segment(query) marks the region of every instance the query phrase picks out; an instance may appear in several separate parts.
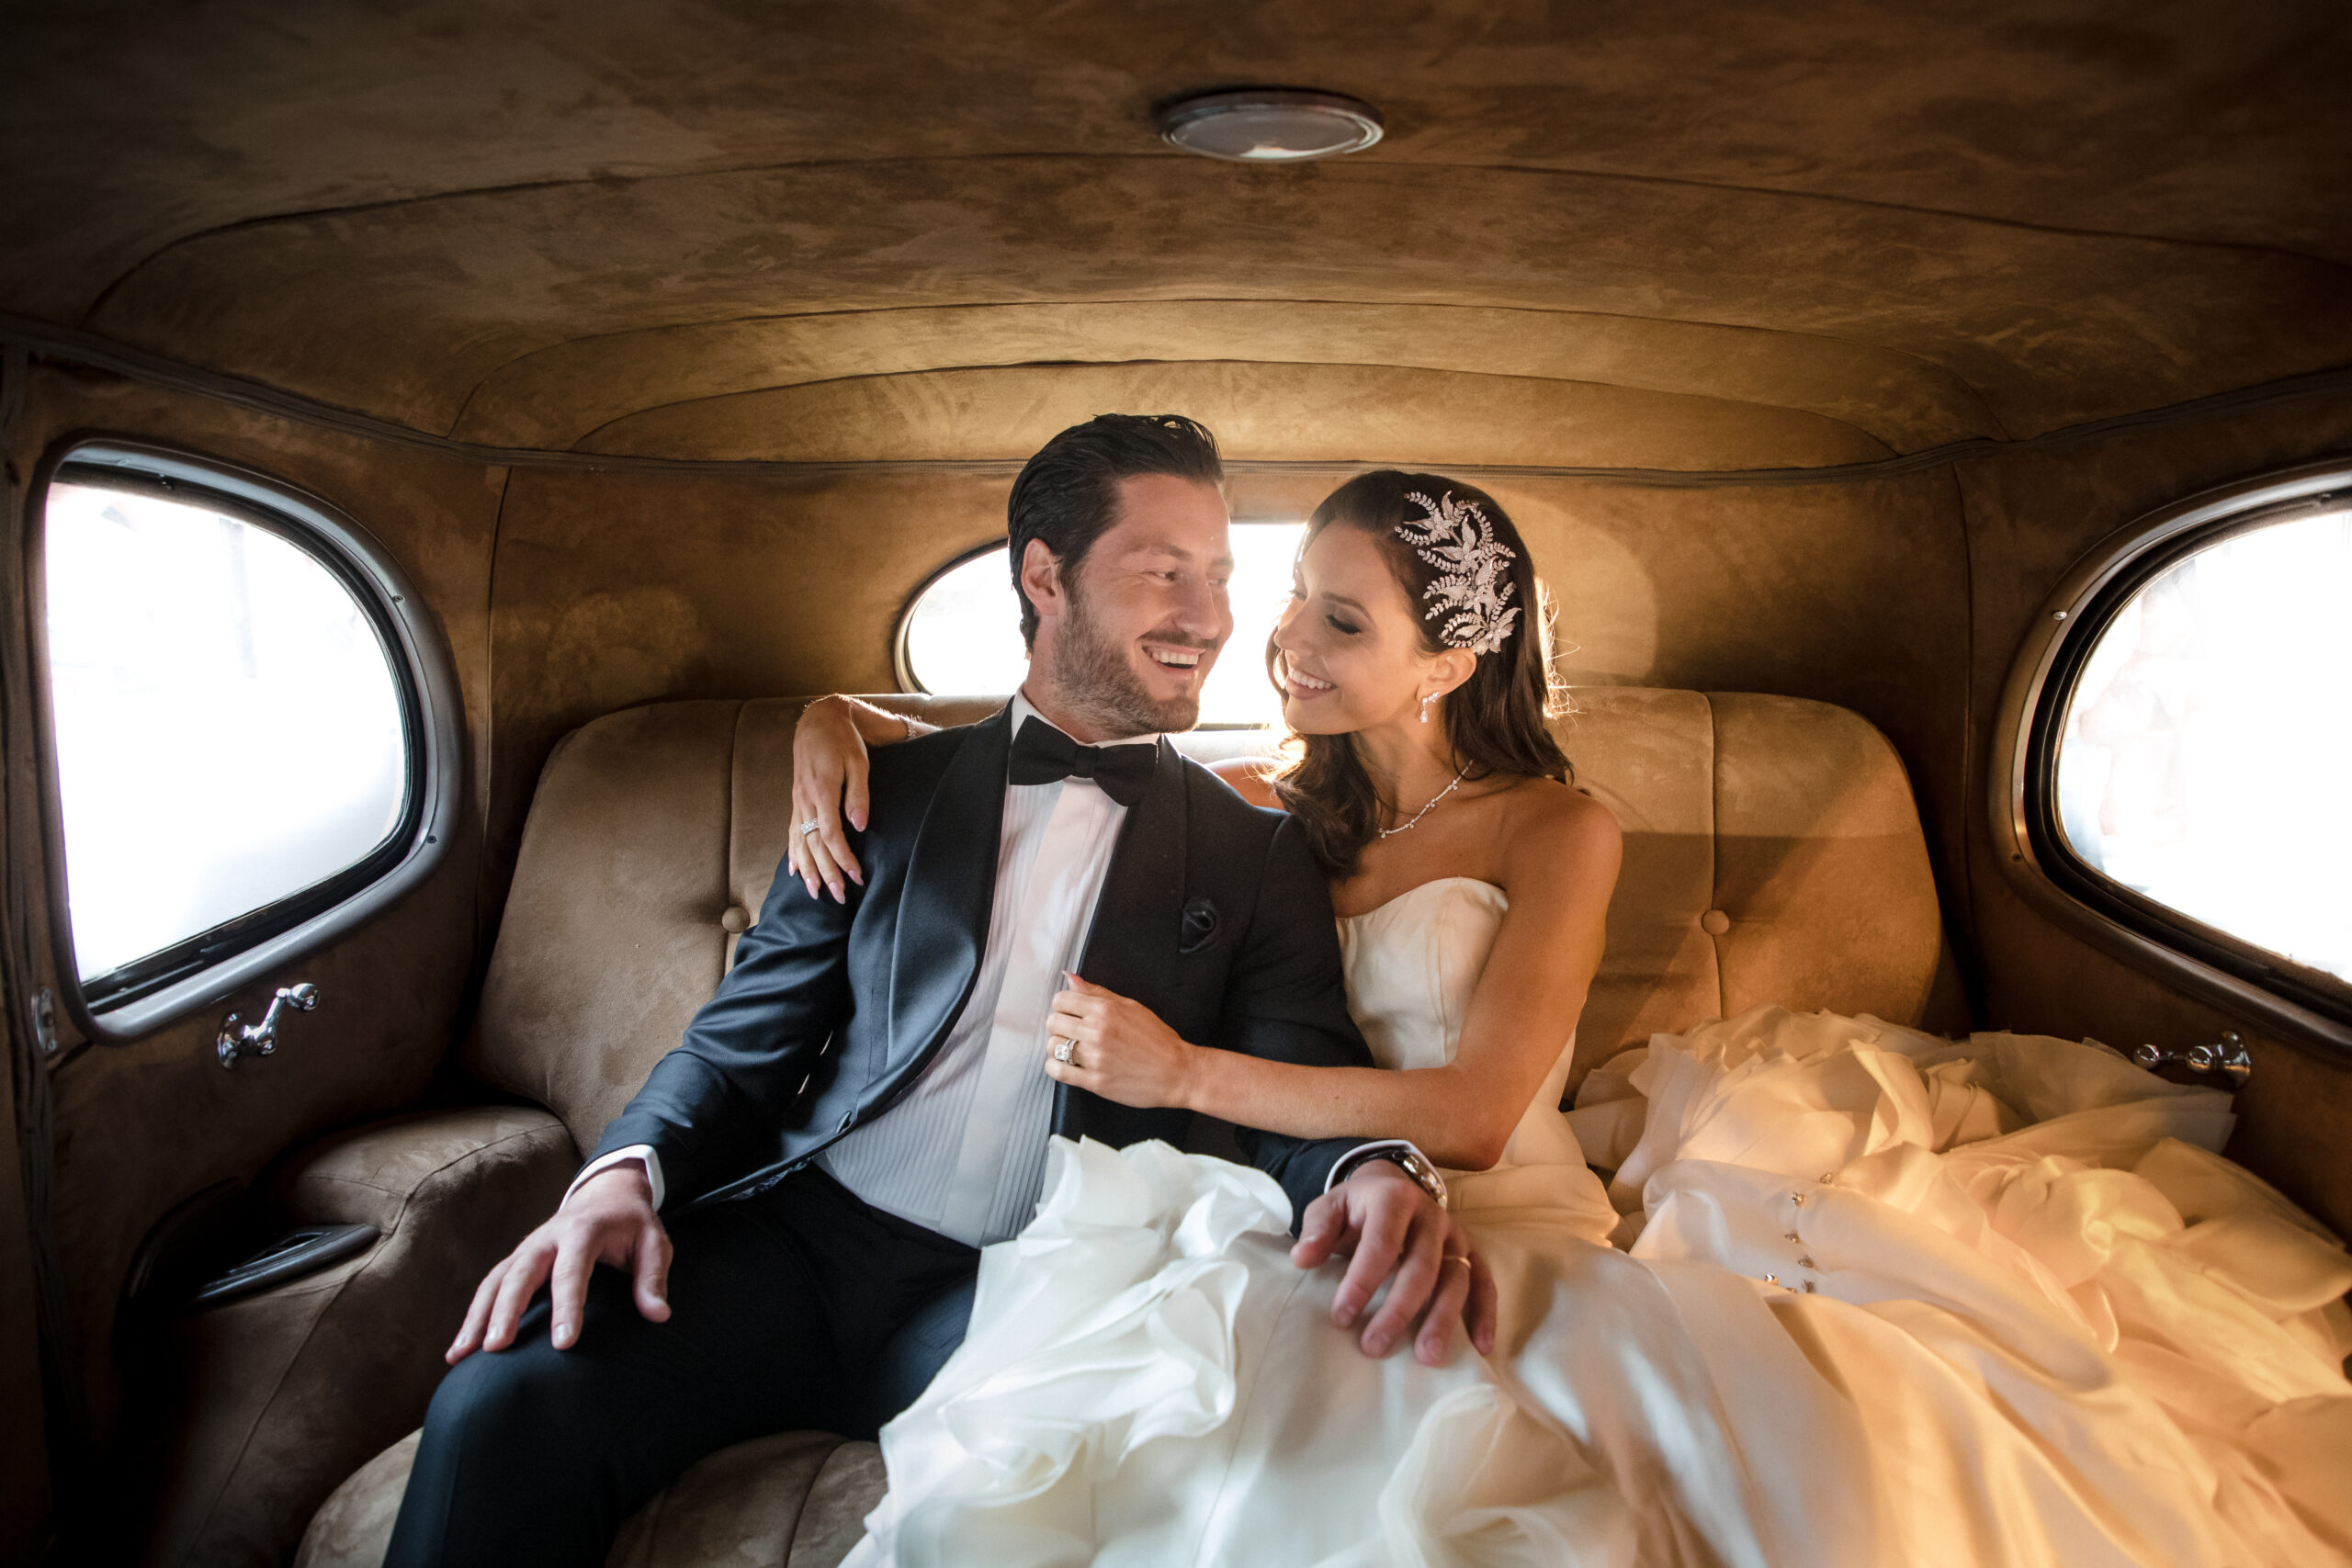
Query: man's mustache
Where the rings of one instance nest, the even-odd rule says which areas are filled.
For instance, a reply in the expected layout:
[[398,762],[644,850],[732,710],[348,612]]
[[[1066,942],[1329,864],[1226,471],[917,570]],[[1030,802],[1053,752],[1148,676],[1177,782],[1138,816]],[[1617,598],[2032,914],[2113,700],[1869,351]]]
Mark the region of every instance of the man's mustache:
[[1207,652],[1215,651],[1221,647],[1224,639],[1202,637],[1170,629],[1162,629],[1143,634],[1137,637],[1137,641],[1151,641]]

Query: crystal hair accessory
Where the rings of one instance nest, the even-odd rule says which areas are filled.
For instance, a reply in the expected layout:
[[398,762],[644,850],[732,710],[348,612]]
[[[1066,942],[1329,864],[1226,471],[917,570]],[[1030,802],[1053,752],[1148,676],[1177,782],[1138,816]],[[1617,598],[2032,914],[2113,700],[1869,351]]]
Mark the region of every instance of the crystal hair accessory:
[[1435,601],[1423,615],[1426,620],[1446,615],[1438,634],[1445,644],[1482,654],[1498,651],[1514,628],[1521,608],[1508,604],[1516,592],[1504,569],[1517,553],[1494,539],[1491,523],[1477,502],[1456,502],[1450,491],[1438,502],[1416,491],[1406,498],[1424,509],[1425,519],[1400,523],[1395,532],[1413,545],[1421,559],[1438,569],[1438,578],[1424,590],[1424,599]]

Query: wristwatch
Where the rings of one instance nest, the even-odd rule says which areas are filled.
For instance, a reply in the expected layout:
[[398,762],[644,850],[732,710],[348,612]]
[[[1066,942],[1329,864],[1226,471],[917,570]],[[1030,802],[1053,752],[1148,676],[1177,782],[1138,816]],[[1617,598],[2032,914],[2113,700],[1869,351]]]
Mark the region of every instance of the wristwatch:
[[1385,1140],[1351,1150],[1333,1167],[1325,1190],[1329,1191],[1370,1160],[1384,1160],[1396,1165],[1442,1208],[1447,1202],[1447,1188],[1442,1170],[1412,1144],[1404,1140]]

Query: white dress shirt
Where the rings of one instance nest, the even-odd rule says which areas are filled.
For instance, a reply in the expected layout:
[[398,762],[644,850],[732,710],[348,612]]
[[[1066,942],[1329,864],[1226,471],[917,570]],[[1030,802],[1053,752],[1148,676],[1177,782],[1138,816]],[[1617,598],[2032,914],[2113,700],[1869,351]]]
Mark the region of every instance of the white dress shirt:
[[[973,1247],[1009,1238],[1032,1218],[1042,1186],[1056,1084],[1045,1070],[1052,998],[1077,964],[1127,809],[1091,781],[1074,777],[1045,784],[1007,785],[989,930],[971,996],[931,1066],[886,1114],[854,1129],[819,1154],[819,1165],[865,1203]],[[1016,694],[1010,722],[1015,736],[1035,709]],[[1158,742],[1156,734],[1117,743]]]

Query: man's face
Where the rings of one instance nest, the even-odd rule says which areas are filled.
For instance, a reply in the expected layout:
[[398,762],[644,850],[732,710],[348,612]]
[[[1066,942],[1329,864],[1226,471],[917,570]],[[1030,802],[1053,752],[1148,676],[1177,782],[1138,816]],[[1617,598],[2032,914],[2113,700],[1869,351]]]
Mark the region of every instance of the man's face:
[[1197,722],[1202,688],[1233,626],[1227,587],[1232,571],[1227,513],[1221,492],[1210,485],[1154,474],[1121,480],[1117,520],[1090,548],[1074,575],[1063,581],[1058,612],[1041,634],[1037,652],[1047,659],[1053,688],[1073,716],[1111,736],[1189,729]]

